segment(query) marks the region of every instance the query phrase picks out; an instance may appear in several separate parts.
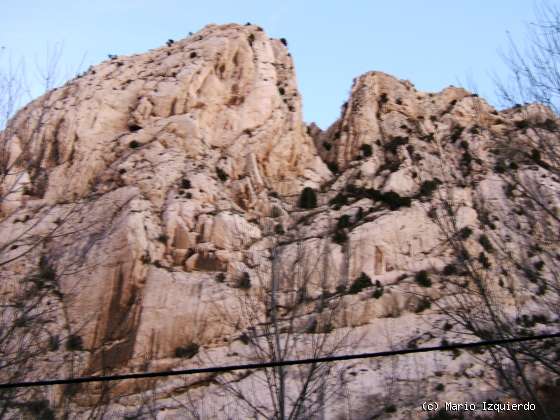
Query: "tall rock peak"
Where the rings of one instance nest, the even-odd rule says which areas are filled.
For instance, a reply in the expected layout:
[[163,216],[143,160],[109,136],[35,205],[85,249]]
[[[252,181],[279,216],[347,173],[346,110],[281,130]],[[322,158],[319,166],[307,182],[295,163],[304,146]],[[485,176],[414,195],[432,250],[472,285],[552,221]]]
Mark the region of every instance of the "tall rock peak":
[[[294,193],[300,186],[290,181],[304,174],[307,169],[318,172],[318,180],[325,176],[325,171],[314,160],[313,147],[304,129],[301,116],[301,100],[298,93],[292,59],[281,41],[271,39],[257,26],[210,25],[190,37],[140,55],[115,57],[98,65],[61,87],[44,95],[19,112],[6,129],[6,133],[13,137],[14,153],[21,149],[25,152],[21,161],[31,182],[34,198],[43,198],[49,203],[83,197],[96,191],[101,183],[103,192],[128,184],[132,173],[125,177],[119,176],[119,169],[135,167],[137,159],[147,159],[153,166],[167,160],[166,175],[160,173],[151,190],[156,187],[162,195],[180,174],[171,168],[185,159],[203,160],[212,165],[222,166],[231,180],[238,180],[252,173],[254,181],[262,182],[271,188]],[[132,183],[142,187],[135,176]]]

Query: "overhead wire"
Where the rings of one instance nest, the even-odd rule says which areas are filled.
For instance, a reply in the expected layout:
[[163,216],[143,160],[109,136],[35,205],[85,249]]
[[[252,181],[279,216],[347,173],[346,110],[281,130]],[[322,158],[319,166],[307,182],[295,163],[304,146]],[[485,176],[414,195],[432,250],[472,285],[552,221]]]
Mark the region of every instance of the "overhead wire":
[[464,349],[488,346],[499,346],[530,341],[536,341],[549,339],[560,338],[560,333],[529,336],[490,340],[425,347],[409,348],[397,350],[328,356],[322,357],[241,364],[174,370],[131,373],[110,375],[86,376],[72,378],[4,383],[0,384],[0,389],[21,388],[70,384],[74,384],[148,378],[177,376],[208,373],[223,373],[242,370],[253,370],[286,366],[335,362],[371,358],[378,358],[419,353]]

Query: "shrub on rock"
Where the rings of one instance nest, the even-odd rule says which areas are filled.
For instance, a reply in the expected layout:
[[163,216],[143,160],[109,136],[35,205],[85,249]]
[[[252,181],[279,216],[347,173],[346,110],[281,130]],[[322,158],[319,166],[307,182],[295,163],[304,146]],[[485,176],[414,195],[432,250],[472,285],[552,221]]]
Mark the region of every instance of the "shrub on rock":
[[223,182],[224,182],[229,178],[227,174],[224,170],[219,167],[216,168],[216,173],[219,179]]
[[346,233],[342,230],[336,230],[332,238],[334,242],[340,245],[341,245],[347,241],[348,239],[348,237]]
[[198,352],[199,350],[199,345],[196,343],[189,343],[184,346],[177,347],[175,350],[175,357],[182,358],[191,358],[195,356]]
[[359,277],[355,280],[349,289],[348,293],[352,294],[356,294],[358,293],[365,288],[373,286],[373,284],[369,276],[363,272],[362,272]]
[[350,215],[344,214],[338,220],[337,225],[337,229],[341,229],[350,227],[351,224]]
[[246,290],[251,288],[251,282],[250,275],[248,272],[244,272],[238,280],[236,286],[241,289]]
[[421,196],[431,197],[433,193],[441,182],[438,178],[436,178],[432,180],[427,180],[421,183],[419,194]]
[[422,270],[417,273],[416,274],[415,279],[416,283],[422,287],[426,288],[431,287],[432,283],[426,271]]
[[373,150],[371,145],[369,144],[362,144],[360,147],[360,149],[362,156],[367,157],[368,157],[372,156]]
[[298,205],[300,208],[307,209],[311,209],[316,207],[317,205],[317,196],[315,191],[310,187],[305,187],[302,191],[300,196]]
[[66,342],[66,350],[70,351],[74,351],[83,350],[83,342],[82,337],[76,334],[71,334],[68,338]]

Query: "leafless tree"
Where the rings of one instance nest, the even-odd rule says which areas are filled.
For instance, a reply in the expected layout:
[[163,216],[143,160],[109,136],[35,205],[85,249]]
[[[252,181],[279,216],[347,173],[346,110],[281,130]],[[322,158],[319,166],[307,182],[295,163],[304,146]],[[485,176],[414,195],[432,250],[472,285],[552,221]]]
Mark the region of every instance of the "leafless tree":
[[[44,374],[50,372],[58,373],[62,365],[74,365],[74,351],[82,349],[78,327],[71,328],[63,300],[64,296],[60,282],[62,278],[78,268],[77,261],[60,261],[52,251],[50,244],[61,238],[71,236],[76,237],[82,233],[72,227],[81,210],[88,204],[85,200],[77,200],[59,206],[43,205],[30,211],[23,205],[28,198],[42,195],[45,185],[41,185],[42,158],[35,162],[30,160],[33,138],[48,125],[47,116],[50,109],[49,98],[50,92],[46,92],[36,114],[26,119],[30,125],[27,138],[17,138],[17,130],[10,120],[27,96],[28,89],[23,61],[15,65],[0,66],[0,135],[0,228],[3,233],[0,242],[0,377],[2,382],[9,382],[36,379],[39,366]],[[25,413],[43,418],[50,418],[55,415],[49,404],[53,394],[45,389],[3,390],[0,399],[0,418]],[[48,53],[45,66],[40,68],[40,81],[47,89],[51,89],[58,78],[58,67],[62,48],[58,47]],[[70,358],[61,358],[59,349],[69,349]],[[67,405],[71,392],[64,392],[65,411],[68,416]]]
[[[241,275],[235,280],[235,284],[240,290],[236,314],[232,311],[224,313],[224,319],[243,332],[237,339],[247,346],[244,354],[253,362],[279,362],[290,359],[317,358],[332,355],[348,349],[351,345],[348,333],[334,327],[341,319],[344,308],[344,293],[347,281],[344,277],[336,284],[332,284],[332,274],[341,269],[333,264],[329,237],[306,239],[297,235],[288,239],[273,238],[274,245],[255,261],[256,269]],[[245,415],[273,419],[324,418],[326,408],[336,400],[344,401],[344,377],[335,364],[313,363],[299,366],[267,368],[252,372],[225,375],[215,378],[221,387],[238,401]]]
[[[487,143],[490,154],[478,157],[463,135],[460,174],[454,174],[452,153],[449,139],[437,135],[443,173],[448,176],[429,213],[440,227],[444,240],[453,258],[440,275],[445,278],[445,294],[435,305],[447,317],[446,328],[481,339],[508,338],[529,334],[558,331],[560,320],[560,153],[560,121],[558,117],[560,88],[559,64],[560,50],[560,9],[549,2],[543,2],[537,12],[537,21],[529,26],[529,47],[524,51],[511,41],[509,52],[503,56],[511,71],[511,78],[496,81],[502,100],[509,108],[490,116],[479,100],[477,121],[463,131],[477,141]],[[546,340],[514,345],[490,347],[478,358],[495,372],[502,390],[521,400],[530,398],[540,406],[535,418],[553,418],[557,413],[552,413],[542,402],[558,382],[560,371],[560,346],[556,341]],[[460,225],[461,203],[453,195],[457,179],[473,187],[473,203],[478,215],[478,222],[471,226]],[[543,388],[543,378],[550,384]]]
[[510,70],[510,78],[495,77],[499,95],[507,106],[519,103],[540,103],[551,109],[557,116],[560,109],[560,10],[558,6],[549,0],[544,0],[536,7],[536,20],[529,24],[527,34],[525,47],[520,47],[510,38],[509,50],[501,55]]
[[[536,9],[536,21],[528,26],[528,47],[524,51],[511,42],[509,53],[504,56],[512,77],[510,83],[498,81],[499,92],[504,102],[510,106],[514,121],[514,130],[507,130],[497,138],[497,156],[494,169],[499,173],[504,195],[514,209],[505,225],[507,231],[499,235],[488,235],[495,249],[494,253],[502,269],[503,280],[527,289],[528,294],[534,296],[537,310],[532,313],[520,310],[516,315],[517,334],[545,331],[557,332],[560,326],[560,117],[560,9],[553,3],[544,0]],[[545,341],[517,346],[519,354],[530,363],[543,369],[557,384],[560,376],[560,347],[557,342]],[[526,245],[520,249],[513,246],[511,241]],[[520,108],[519,103],[531,104]]]
[[[560,320],[558,309],[560,302],[559,272],[560,226],[558,214],[559,191],[557,150],[558,144],[557,115],[541,105],[530,105],[524,108],[517,107],[504,111],[511,120],[505,128],[499,131],[481,124],[476,127],[476,133],[492,144],[491,155],[484,160],[463,141],[464,154],[468,153],[477,164],[476,170],[470,166],[471,159],[462,159],[462,179],[473,186],[473,203],[478,215],[478,223],[471,226],[459,225],[461,205],[453,196],[455,179],[446,180],[429,214],[440,227],[446,245],[454,257],[440,274],[445,280],[445,292],[437,304],[438,308],[448,319],[448,325],[467,335],[483,339],[510,338],[538,332],[557,332]],[[532,399],[540,408],[536,418],[552,418],[540,401],[540,392],[536,387],[535,367],[545,372],[551,382],[557,379],[560,372],[558,353],[560,346],[551,340],[528,344],[508,345],[488,348],[486,357],[479,358],[495,372],[503,390],[520,400]],[[443,173],[453,174],[453,168],[448,165]],[[442,155],[443,166],[449,160]],[[440,146],[440,151],[452,146]]]

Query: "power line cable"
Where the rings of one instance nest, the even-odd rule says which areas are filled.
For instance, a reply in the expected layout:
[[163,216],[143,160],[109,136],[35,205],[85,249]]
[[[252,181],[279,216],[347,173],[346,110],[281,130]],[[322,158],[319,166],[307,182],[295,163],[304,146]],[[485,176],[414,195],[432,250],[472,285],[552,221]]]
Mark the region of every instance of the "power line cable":
[[232,365],[166,371],[134,373],[102,376],[87,376],[74,378],[6,383],[0,384],[0,389],[19,388],[85,383],[90,382],[101,382],[134,379],[188,375],[204,373],[220,373],[241,370],[259,369],[285,366],[342,361],[360,359],[385,357],[408,354],[471,348],[486,346],[495,346],[521,342],[560,338],[560,333],[521,337],[517,337],[505,339],[487,340],[475,342],[450,344],[443,346],[436,346],[367,353],[331,356],[315,358],[287,360],[282,361]]

